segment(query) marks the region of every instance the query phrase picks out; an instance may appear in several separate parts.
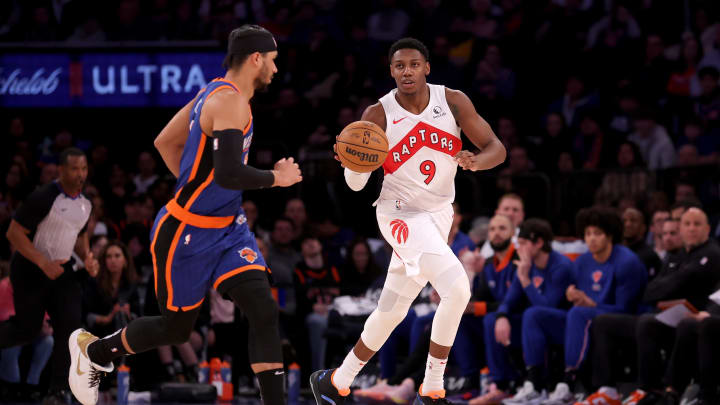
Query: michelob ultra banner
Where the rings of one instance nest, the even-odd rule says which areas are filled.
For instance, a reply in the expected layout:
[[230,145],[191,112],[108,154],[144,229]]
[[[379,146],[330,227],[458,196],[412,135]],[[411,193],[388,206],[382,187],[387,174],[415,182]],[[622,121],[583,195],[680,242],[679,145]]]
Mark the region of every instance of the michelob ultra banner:
[[0,107],[175,107],[182,106],[213,78],[225,75],[221,65],[224,54],[220,52],[111,52],[105,53],[90,53],[68,54],[8,53],[0,54]]

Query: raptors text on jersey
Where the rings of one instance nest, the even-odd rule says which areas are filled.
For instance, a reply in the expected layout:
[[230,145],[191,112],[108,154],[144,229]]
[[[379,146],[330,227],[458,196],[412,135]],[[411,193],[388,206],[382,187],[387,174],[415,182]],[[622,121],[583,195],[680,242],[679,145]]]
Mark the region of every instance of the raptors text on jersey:
[[413,114],[406,110],[396,101],[396,88],[380,99],[386,116],[386,134],[389,145],[389,152],[383,165],[385,177],[380,195],[380,200],[401,200],[411,207],[427,211],[436,211],[451,203],[455,197],[454,180],[457,169],[457,163],[453,158],[462,148],[459,129],[446,99],[444,86],[429,84],[430,98],[427,107],[419,114]]

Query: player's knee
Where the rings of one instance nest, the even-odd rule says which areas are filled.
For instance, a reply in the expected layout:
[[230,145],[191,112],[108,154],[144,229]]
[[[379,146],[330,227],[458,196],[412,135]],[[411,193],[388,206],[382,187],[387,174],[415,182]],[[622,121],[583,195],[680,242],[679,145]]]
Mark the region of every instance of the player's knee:
[[378,304],[377,311],[377,317],[382,320],[383,324],[390,325],[397,325],[404,319],[408,312],[413,300],[403,297],[391,290],[384,290],[381,294]]
[[277,303],[270,295],[251,307],[243,310],[251,326],[256,327],[268,326],[273,327],[278,324],[279,311]]
[[457,277],[448,289],[446,289],[441,297],[441,302],[447,302],[452,305],[464,310],[471,297],[471,291],[467,277]]
[[522,327],[524,331],[527,328],[532,328],[537,326],[539,317],[540,317],[542,312],[542,308],[538,307],[530,307],[524,311],[522,318]]
[[167,344],[176,345],[189,341],[194,325],[194,318],[191,320],[185,318],[189,318],[183,315],[185,313],[178,313],[169,317],[163,317],[165,329],[163,329],[168,340]]

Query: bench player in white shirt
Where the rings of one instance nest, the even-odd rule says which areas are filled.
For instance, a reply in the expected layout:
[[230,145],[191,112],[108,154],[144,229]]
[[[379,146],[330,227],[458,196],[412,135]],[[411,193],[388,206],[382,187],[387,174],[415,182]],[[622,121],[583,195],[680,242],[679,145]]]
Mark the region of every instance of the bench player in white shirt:
[[[454,179],[458,165],[465,169],[475,171],[493,168],[505,160],[506,150],[485,120],[479,116],[469,98],[460,91],[426,83],[426,77],[430,72],[427,48],[417,39],[403,38],[392,45],[389,54],[391,74],[398,86],[364,111],[362,119],[374,122],[386,131],[390,150],[383,166],[385,175],[381,193],[376,203],[379,229],[394,251],[387,278],[376,309],[368,318],[360,339],[339,368],[315,371],[309,380],[318,405],[340,405],[348,394],[351,383],[363,366],[381,347],[395,327],[404,319],[412,302],[429,280],[441,298],[432,327],[429,353],[424,379],[415,402],[421,404],[444,403],[443,375],[448,356],[461,318],[470,297],[470,287],[465,271],[447,243],[453,215]],[[370,175],[357,173],[345,169],[345,177],[349,186],[356,191],[364,187]],[[461,130],[480,151],[476,154],[462,149]]]

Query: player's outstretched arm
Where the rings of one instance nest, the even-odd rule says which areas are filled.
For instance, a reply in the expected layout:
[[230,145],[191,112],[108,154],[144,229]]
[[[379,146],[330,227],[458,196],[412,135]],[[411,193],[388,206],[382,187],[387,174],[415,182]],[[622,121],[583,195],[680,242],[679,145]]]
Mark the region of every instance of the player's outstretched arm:
[[190,111],[195,100],[193,99],[180,110],[175,115],[167,124],[160,133],[154,140],[154,145],[160,154],[167,167],[176,178],[180,176],[180,163],[184,147],[189,133],[188,128],[190,120]]
[[261,170],[245,164],[243,160],[244,142],[244,132],[250,124],[251,117],[248,99],[230,89],[219,92],[207,100],[203,112],[207,115],[201,124],[209,125],[212,129],[214,177],[217,184],[224,188],[236,190],[256,189],[276,186],[287,187],[302,180],[299,168],[292,158],[282,159],[275,164],[274,170]]
[[490,169],[504,162],[507,154],[506,149],[497,137],[490,126],[476,111],[471,101],[463,92],[456,90],[446,89],[446,96],[448,104],[456,120],[465,134],[474,145],[480,149],[479,154],[474,154],[466,150],[460,151],[455,157],[459,165],[464,169],[473,171]]

